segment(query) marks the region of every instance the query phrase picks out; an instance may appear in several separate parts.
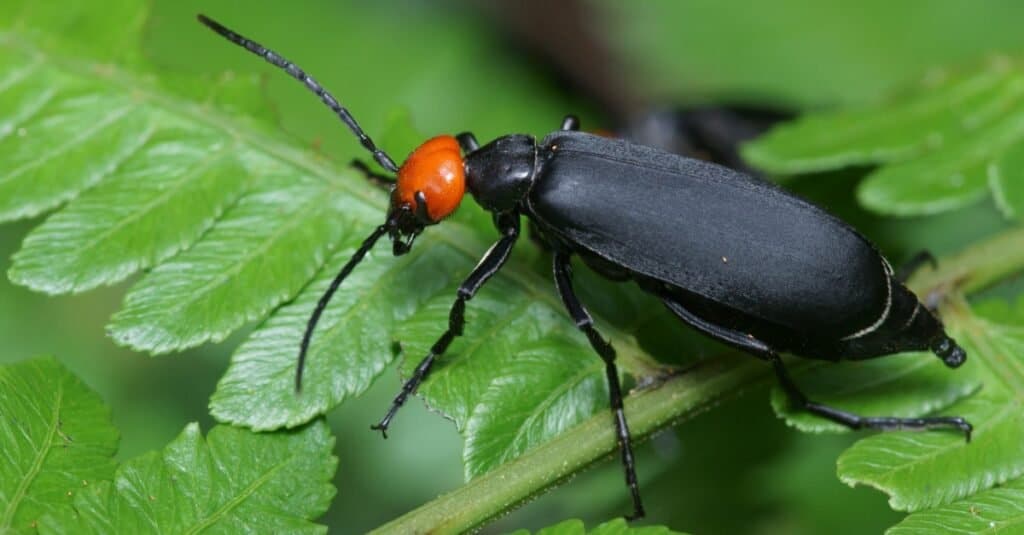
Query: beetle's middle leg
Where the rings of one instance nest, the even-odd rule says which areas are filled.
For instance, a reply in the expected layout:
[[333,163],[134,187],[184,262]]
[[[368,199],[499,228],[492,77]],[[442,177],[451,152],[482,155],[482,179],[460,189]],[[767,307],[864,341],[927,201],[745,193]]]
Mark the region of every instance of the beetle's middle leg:
[[972,426],[963,417],[934,417],[912,418],[890,417],[865,417],[818,403],[807,398],[791,378],[777,352],[768,345],[753,336],[708,322],[694,314],[670,296],[663,296],[664,304],[682,320],[699,331],[715,339],[754,355],[771,363],[780,383],[792,403],[805,410],[853,429],[868,428],[886,430],[958,429],[964,432],[967,442],[971,439]]
[[631,437],[624,412],[620,381],[615,363],[616,354],[612,345],[601,336],[593,325],[593,319],[575,294],[571,281],[571,269],[568,254],[558,251],[553,256],[553,269],[556,286],[565,307],[579,329],[585,333],[591,345],[605,363],[605,367],[610,397],[611,409],[614,415],[618,441],[625,470],[626,481],[631,493],[634,509],[633,514],[627,518],[631,520],[641,518],[645,515],[639,491],[631,442]]

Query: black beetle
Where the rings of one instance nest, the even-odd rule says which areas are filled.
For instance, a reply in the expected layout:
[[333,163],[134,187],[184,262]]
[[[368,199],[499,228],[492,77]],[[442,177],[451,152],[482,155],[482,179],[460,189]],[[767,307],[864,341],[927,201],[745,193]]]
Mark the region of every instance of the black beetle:
[[277,54],[199,14],[199,20],[219,34],[288,72],[321,98],[357,136],[379,164],[396,175],[385,223],[376,228],[342,269],[312,312],[300,349],[295,388],[300,389],[305,354],[318,319],[338,286],[380,238],[388,234],[395,255],[405,254],[425,227],[439,222],[457,207],[466,186],[479,204],[489,211],[501,236],[459,287],[447,328],[404,385],[384,418],[372,428],[385,432],[398,409],[429,373],[434,362],[463,331],[465,303],[505,264],[520,233],[520,216],[525,216],[537,227],[542,241],[552,249],[555,285],[569,314],[605,363],[618,440],[634,507],[633,519],[643,515],[614,349],[597,331],[590,316],[571,285],[570,256],[577,255],[600,275],[616,281],[634,281],[641,289],[658,297],[680,320],[710,337],[770,362],[793,404],[851,428],[902,429],[958,428],[970,439],[971,425],[961,417],[898,418],[864,417],[810,401],[790,379],[778,352],[825,360],[866,359],[904,351],[931,350],[950,367],[960,366],[967,357],[931,312],[906,287],[877,249],[853,228],[819,208],[767,182],[724,167],[620,140],[578,132],[578,121],[572,116],[539,143],[529,135],[507,135],[480,148],[472,133],[432,138],[415,150],[401,168],[365,134],[345,108],[300,68]]

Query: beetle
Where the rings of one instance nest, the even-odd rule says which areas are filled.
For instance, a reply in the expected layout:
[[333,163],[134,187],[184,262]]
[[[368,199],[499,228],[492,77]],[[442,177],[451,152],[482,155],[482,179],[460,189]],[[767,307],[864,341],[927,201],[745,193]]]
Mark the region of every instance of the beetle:
[[966,352],[947,334],[938,318],[911,292],[874,245],[852,227],[818,207],[766,181],[718,165],[611,138],[581,132],[575,116],[565,117],[560,128],[539,140],[524,134],[505,135],[481,147],[472,133],[436,136],[415,149],[400,167],[366,135],[347,109],[301,68],[276,53],[200,14],[202,24],[298,79],[332,109],[384,169],[395,175],[385,222],[374,229],[339,272],[313,309],[300,344],[295,387],[300,390],[306,353],[318,319],[341,284],[374,245],[387,235],[395,257],[409,252],[417,236],[455,211],[467,190],[491,216],[500,236],[459,286],[446,329],[406,381],[383,418],[371,427],[385,434],[398,410],[429,374],[434,363],[463,332],[465,305],[506,263],[520,234],[520,220],[524,217],[537,227],[542,242],[552,250],[554,284],[567,312],[604,363],[616,433],[635,519],[644,515],[613,346],[597,331],[592,317],[573,289],[570,257],[576,256],[600,275],[614,281],[630,281],[659,299],[681,322],[718,341],[770,363],[784,391],[795,406],[854,429],[959,429],[969,442],[972,426],[963,417],[941,416],[919,418],[865,417],[818,403],[804,395],[789,375],[779,353],[832,361],[868,359],[905,351],[930,350],[952,369],[965,362]]

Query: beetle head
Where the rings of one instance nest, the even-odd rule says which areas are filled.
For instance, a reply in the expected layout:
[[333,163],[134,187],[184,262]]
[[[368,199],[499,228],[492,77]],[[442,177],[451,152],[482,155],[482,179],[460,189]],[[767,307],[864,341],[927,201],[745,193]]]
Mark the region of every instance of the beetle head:
[[458,207],[465,191],[465,170],[458,142],[453,136],[443,135],[428,140],[412,152],[398,171],[396,184],[391,193],[391,203],[386,222],[396,255],[403,254],[409,250],[415,237],[428,225],[436,224],[449,215]]

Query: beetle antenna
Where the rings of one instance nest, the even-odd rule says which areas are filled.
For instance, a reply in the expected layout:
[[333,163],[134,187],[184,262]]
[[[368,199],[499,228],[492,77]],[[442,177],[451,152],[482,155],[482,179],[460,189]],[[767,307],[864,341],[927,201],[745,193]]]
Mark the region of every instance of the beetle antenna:
[[298,66],[275,52],[233,31],[202,14],[196,15],[200,22],[228,40],[263,58],[268,62],[282,69],[290,75],[301,82],[322,100],[358,138],[363,147],[372,153],[375,160],[383,167],[393,173],[397,172],[398,168],[393,160],[381,149],[377,147],[373,141],[362,129],[347,109],[342,106],[337,100],[314,79]]
[[308,322],[301,342],[296,374],[296,392],[301,392],[302,377],[307,353],[313,332],[326,306],[343,281],[352,271],[379,239],[394,226],[390,220],[387,224],[378,226],[367,238],[335,277],[326,291],[320,298]]

